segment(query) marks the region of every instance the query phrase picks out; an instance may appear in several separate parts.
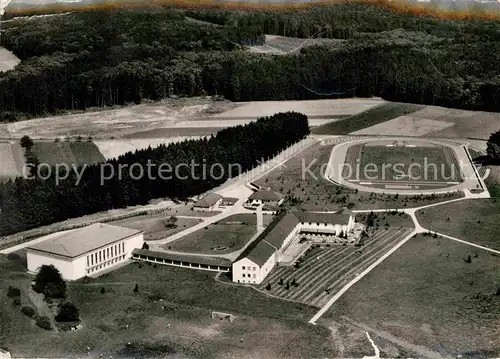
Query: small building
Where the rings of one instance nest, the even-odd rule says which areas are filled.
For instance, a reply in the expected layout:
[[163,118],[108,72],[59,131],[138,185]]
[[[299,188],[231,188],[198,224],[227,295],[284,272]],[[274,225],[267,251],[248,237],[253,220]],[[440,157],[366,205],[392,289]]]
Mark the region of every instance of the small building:
[[193,210],[207,212],[215,210],[221,201],[222,200],[222,196],[216,193],[209,193],[209,194],[203,197],[196,202],[195,202],[193,206]]
[[68,231],[39,243],[27,247],[27,265],[29,273],[36,273],[42,265],[53,265],[58,269],[65,280],[76,280],[86,276],[98,274],[102,271],[107,270],[124,262],[132,257],[132,251],[136,248],[142,248],[144,242],[143,237],[143,231],[100,223],[96,223],[89,226],[74,230]]
[[221,199],[220,206],[232,206],[240,199],[236,198],[228,197],[224,197]]
[[260,189],[249,196],[249,197],[246,203],[248,206],[255,207],[262,205],[274,207],[282,204],[284,200],[284,196],[277,192],[275,192],[269,189]]
[[10,352],[1,348],[0,349],[0,359],[10,359],[11,357],[11,356]]

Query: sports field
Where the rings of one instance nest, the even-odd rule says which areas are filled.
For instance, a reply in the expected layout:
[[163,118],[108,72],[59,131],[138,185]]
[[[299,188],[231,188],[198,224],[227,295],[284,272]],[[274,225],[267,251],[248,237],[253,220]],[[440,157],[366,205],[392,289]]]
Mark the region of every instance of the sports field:
[[[238,214],[226,218],[172,242],[161,246],[165,249],[185,252],[207,254],[224,254],[233,252],[243,248],[248,241],[257,233],[256,220],[256,215],[252,214]],[[272,220],[272,216],[265,215],[264,218],[264,226]]]
[[377,181],[371,185],[386,186],[395,182],[402,183],[416,183],[424,189],[436,188],[458,184],[461,180],[460,168],[453,149],[449,147],[430,144],[405,144],[388,142],[386,143],[377,142],[353,145],[347,151],[345,163],[346,165],[343,169],[343,177],[351,181]]
[[[299,262],[299,267],[276,267],[259,287],[260,289],[276,296],[290,300],[294,300],[319,307],[323,305],[345,285],[378,259],[412,231],[408,228],[386,228],[377,230],[365,241],[365,245],[360,247],[336,245],[326,246],[316,245],[305,254]],[[297,286],[290,285],[286,290],[286,282],[292,283],[295,278]],[[271,289],[267,291],[266,286],[271,283]],[[279,284],[280,278],[284,281],[284,285]]]

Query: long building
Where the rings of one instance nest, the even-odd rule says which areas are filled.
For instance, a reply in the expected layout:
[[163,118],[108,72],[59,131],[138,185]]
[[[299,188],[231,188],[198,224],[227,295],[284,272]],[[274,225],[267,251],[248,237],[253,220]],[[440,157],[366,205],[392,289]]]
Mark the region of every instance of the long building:
[[132,257],[132,250],[143,247],[143,231],[130,229],[101,223],[97,223],[92,225],[63,233],[55,237],[31,246],[27,247],[27,260],[28,272],[36,273],[42,265],[54,265],[60,272],[63,278],[67,280],[76,280],[85,276],[96,275],[120,264]]
[[234,262],[232,266],[232,282],[241,283],[260,284],[279,262],[283,254],[292,244],[296,244],[302,236],[322,234],[326,236],[339,237],[345,238],[345,243],[356,244],[353,240],[347,239],[348,234],[352,232],[356,224],[355,217],[351,211],[344,209],[341,213],[334,213],[296,212],[284,212],[278,215],[273,221],[240,255]]

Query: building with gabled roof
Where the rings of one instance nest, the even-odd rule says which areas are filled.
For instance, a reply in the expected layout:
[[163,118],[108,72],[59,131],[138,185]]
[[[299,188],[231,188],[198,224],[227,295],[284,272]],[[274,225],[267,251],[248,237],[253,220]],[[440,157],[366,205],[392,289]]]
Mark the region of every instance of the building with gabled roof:
[[353,230],[355,223],[355,217],[353,213],[347,210],[335,213],[305,212],[281,212],[266,228],[238,257],[233,263],[232,268],[233,282],[241,283],[260,284],[274,267],[279,263],[282,255],[292,244],[299,241],[301,234],[305,235],[314,235],[321,234],[338,237],[343,237]]
[[54,265],[60,272],[63,278],[67,280],[75,280],[86,276],[95,275],[102,271],[107,270],[131,258],[133,249],[143,247],[143,231],[100,223],[96,223],[85,227],[61,233],[36,244],[27,247],[27,260],[28,272],[36,273],[42,265]]
[[284,196],[277,192],[275,192],[269,189],[259,189],[249,196],[247,201],[247,205],[253,207],[262,205],[271,206],[278,206],[282,204],[284,200]]
[[195,202],[193,206],[193,210],[198,211],[212,211],[217,208],[218,205],[221,201],[223,197],[220,195],[216,193],[210,193],[200,199],[196,202]]

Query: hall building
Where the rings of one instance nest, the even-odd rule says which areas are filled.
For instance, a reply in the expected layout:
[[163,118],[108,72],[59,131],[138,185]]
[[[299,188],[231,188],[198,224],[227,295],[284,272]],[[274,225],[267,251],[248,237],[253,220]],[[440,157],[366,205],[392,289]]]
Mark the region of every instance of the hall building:
[[27,247],[27,265],[29,273],[36,273],[42,265],[53,265],[58,269],[65,280],[76,280],[86,276],[93,276],[123,263],[132,257],[132,251],[137,248],[142,248],[144,242],[143,237],[143,231],[100,223],[96,223],[89,226],[65,232],[31,246]]

